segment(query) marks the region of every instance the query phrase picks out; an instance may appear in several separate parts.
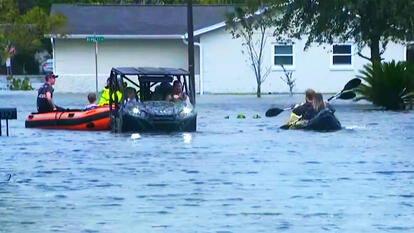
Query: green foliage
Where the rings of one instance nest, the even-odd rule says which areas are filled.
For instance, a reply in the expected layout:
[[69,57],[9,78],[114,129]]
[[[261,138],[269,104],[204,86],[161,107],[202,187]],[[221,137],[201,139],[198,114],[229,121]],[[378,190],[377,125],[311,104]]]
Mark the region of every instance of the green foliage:
[[16,3],[14,0],[3,0],[1,1],[0,2],[0,22],[5,23],[3,22],[8,22],[13,21],[17,18],[18,18],[19,13],[18,10]]
[[12,64],[12,65],[13,74],[21,74],[25,75],[30,74],[38,74],[39,72],[39,64],[34,58],[32,54],[26,53],[18,53],[14,58]]
[[254,73],[256,79],[257,87],[256,96],[261,98],[261,85],[270,73],[270,67],[263,67],[264,51],[265,46],[269,37],[268,32],[269,27],[272,17],[268,12],[266,7],[263,5],[263,1],[257,0],[248,0],[245,6],[236,7],[235,11],[226,15],[226,29],[232,34],[233,38],[241,38],[243,49],[242,53],[247,54],[248,62]]
[[[24,14],[20,15],[12,15],[14,16],[3,20],[3,28],[1,28],[0,33],[5,40],[9,41],[16,46],[16,50],[19,52],[33,52],[42,46],[41,40],[43,39],[45,34],[56,33],[64,34],[64,29],[63,25],[66,23],[66,19],[61,15],[54,15],[50,16],[40,7],[32,8]],[[2,48],[5,44],[5,41],[0,41]],[[4,9],[0,9],[1,12]]]
[[244,119],[247,117],[245,115],[240,113],[240,114],[237,115],[237,119]]
[[391,62],[368,64],[364,66],[364,69],[360,71],[360,75],[356,76],[365,81],[355,91],[361,95],[357,100],[364,99],[370,101],[375,105],[383,107],[388,110],[403,110],[405,101],[406,102],[414,101],[414,65],[403,62],[397,62],[393,61]]
[[[314,0],[310,1],[300,0],[274,0],[270,8],[275,10],[274,16],[278,19],[273,23],[276,28],[275,35],[279,36],[284,34],[290,38],[300,38],[304,35],[308,36],[305,49],[312,43],[326,43],[354,41],[358,46],[360,56],[371,60],[372,62],[381,60],[381,55],[390,41],[400,43],[414,38],[414,0],[343,0],[339,1],[325,0]],[[372,49],[369,57],[362,54],[361,51],[364,46],[368,46]]]
[[[36,51],[42,50],[45,45],[44,34],[65,34],[65,30],[63,26],[66,24],[66,19],[61,15],[53,15],[49,16],[49,10],[35,5],[37,1],[31,0],[0,0],[0,60],[3,64],[8,57],[12,57],[13,72],[22,74],[38,72],[38,67],[33,58]],[[14,46],[16,53],[12,54],[5,50],[6,46]]]
[[33,90],[33,87],[31,86],[30,79],[27,77],[26,77],[22,80],[18,78],[10,76],[6,78],[10,81],[9,89],[10,87],[10,90]]

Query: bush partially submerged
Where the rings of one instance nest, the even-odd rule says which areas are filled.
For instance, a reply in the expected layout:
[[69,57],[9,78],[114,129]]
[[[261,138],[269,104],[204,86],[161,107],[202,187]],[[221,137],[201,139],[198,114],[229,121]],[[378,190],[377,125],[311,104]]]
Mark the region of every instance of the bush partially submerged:
[[403,110],[405,103],[411,103],[414,99],[414,65],[404,62],[397,62],[393,61],[391,62],[377,63],[365,65],[363,70],[360,71],[360,75],[356,76],[365,81],[356,90],[360,95],[356,100],[364,99],[373,103],[374,105],[382,107],[387,110]]
[[30,79],[27,77],[25,77],[22,81],[21,79],[10,76],[7,78],[10,82],[9,87],[10,90],[33,90],[33,87],[31,86]]

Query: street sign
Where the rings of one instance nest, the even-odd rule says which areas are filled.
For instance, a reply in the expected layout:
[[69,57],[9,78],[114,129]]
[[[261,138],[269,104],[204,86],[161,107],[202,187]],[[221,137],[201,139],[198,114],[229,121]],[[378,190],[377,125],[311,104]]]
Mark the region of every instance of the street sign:
[[87,42],[94,42],[92,43],[98,42],[102,42],[104,41],[104,37],[102,36],[90,36],[86,37]]
[[96,92],[98,95],[98,42],[102,42],[104,41],[104,37],[103,36],[99,36],[93,35],[94,36],[90,36],[86,37],[86,41],[89,42],[95,43],[95,70],[96,88]]

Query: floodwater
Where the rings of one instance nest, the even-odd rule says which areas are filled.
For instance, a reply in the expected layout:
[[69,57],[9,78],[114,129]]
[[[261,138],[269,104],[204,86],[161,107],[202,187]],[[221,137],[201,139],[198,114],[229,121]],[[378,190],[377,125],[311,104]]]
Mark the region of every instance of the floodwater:
[[[414,112],[388,112],[372,110],[372,106],[366,103],[337,100],[333,102],[344,129],[336,132],[324,133],[277,129],[288,118],[288,111],[274,118],[264,118],[264,113],[271,105],[283,108],[301,100],[302,96],[267,95],[259,99],[254,96],[204,95],[197,98],[198,120],[198,131],[193,133],[147,134],[113,134],[109,132],[89,132],[31,129],[24,128],[24,119],[35,107],[35,92],[20,92],[0,91],[0,107],[18,107],[18,120],[9,120],[10,136],[5,137],[5,124],[3,120],[3,135],[0,139],[0,232],[34,233],[41,232],[127,233],[144,232],[213,232],[218,233],[267,232],[414,232]],[[86,104],[86,94],[55,94],[55,102],[65,107],[80,108]],[[246,119],[238,119],[237,114],[244,114]],[[254,119],[256,113],[263,117]]]

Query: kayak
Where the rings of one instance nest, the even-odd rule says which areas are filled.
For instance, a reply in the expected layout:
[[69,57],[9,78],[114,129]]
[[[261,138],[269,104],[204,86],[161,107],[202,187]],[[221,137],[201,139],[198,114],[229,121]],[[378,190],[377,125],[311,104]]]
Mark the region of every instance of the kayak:
[[335,116],[333,112],[328,109],[323,109],[314,117],[308,121],[302,120],[292,121],[281,126],[280,128],[283,129],[301,129],[305,130],[324,131],[335,131],[341,129],[341,124],[337,118]]
[[42,113],[32,113],[28,115],[25,121],[25,127],[28,128],[57,129],[75,130],[98,131],[97,130],[110,130],[110,111],[108,106],[100,106],[90,110],[76,110],[58,111]]

